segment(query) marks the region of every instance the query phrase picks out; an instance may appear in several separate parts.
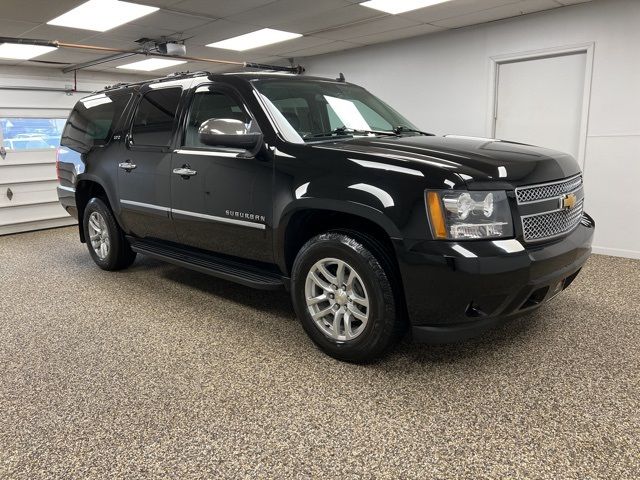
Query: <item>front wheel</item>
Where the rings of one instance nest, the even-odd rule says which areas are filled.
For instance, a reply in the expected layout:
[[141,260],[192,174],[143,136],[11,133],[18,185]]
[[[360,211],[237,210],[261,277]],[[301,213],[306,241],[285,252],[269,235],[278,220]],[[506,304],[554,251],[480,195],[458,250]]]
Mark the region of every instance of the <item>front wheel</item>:
[[108,206],[100,198],[92,198],[87,204],[84,211],[83,224],[85,238],[91,257],[100,268],[112,271],[126,268],[132,264],[135,259],[136,254],[131,248]]
[[292,272],[292,295],[295,310],[307,334],[324,352],[340,360],[359,363],[373,360],[379,356],[396,341],[402,331],[402,324],[396,314],[396,301],[390,279],[392,275],[382,265],[387,263],[379,260],[371,251],[377,251],[365,241],[345,233],[331,232],[316,236],[305,244],[297,255]]

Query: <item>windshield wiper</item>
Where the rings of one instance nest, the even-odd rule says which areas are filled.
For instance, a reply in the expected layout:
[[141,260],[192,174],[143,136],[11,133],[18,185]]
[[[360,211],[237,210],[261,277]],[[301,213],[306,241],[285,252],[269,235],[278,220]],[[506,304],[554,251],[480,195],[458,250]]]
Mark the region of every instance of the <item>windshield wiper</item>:
[[335,135],[350,135],[351,131],[343,126],[327,132],[317,133],[313,133],[306,134],[302,137],[304,138],[328,137]]
[[353,129],[342,126],[328,132],[324,132],[320,133],[303,135],[305,136],[302,138],[310,138],[329,137],[335,135],[342,135],[351,136],[359,134],[370,134],[379,135],[394,136],[397,134],[392,131],[368,130]]
[[434,136],[434,134],[422,131],[409,127],[402,125],[398,125],[400,126],[396,126],[393,130],[393,133],[400,135],[403,133],[417,133],[421,135],[430,136]]

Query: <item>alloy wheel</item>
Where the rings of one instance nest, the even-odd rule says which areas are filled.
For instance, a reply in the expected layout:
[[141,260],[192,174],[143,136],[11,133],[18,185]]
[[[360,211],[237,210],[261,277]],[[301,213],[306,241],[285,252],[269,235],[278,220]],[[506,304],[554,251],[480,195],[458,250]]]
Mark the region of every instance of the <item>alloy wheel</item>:
[[334,258],[325,258],[315,263],[308,272],[305,284],[305,297],[308,310],[317,327],[329,338],[339,341],[350,341],[362,334],[368,322],[370,310],[368,294],[362,279],[356,270],[345,261]]
[[88,225],[88,231],[92,248],[100,260],[105,260],[109,254],[110,244],[110,239],[108,229],[104,217],[98,212],[92,212],[89,218]]

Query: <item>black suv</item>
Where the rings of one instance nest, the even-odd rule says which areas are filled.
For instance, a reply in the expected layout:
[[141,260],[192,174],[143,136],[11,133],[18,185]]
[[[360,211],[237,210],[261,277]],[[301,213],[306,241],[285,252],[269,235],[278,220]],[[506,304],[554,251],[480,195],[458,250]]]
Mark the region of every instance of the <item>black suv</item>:
[[571,156],[551,150],[502,140],[454,136],[436,136],[420,131],[405,118],[361,87],[338,80],[269,73],[213,74],[203,72],[174,75],[153,81],[113,86],[79,101],[67,121],[58,155],[59,197],[66,210],[79,219],[79,232],[94,261],[106,271],[127,268],[139,253],[259,289],[289,288],[297,314],[310,338],[327,353],[343,361],[367,361],[379,355],[410,326],[414,340],[435,343],[465,339],[481,332],[505,318],[532,310],[569,286],[589,256],[595,222],[583,211],[583,184],[580,168]]

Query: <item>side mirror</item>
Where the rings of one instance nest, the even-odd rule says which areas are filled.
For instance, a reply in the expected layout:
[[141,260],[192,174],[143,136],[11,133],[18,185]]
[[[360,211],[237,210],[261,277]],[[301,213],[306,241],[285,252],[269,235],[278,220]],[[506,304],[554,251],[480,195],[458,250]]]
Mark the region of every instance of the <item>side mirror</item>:
[[262,134],[258,132],[251,132],[249,126],[241,120],[234,119],[212,118],[202,123],[198,131],[199,141],[208,146],[244,149],[250,151],[256,149],[262,139]]

